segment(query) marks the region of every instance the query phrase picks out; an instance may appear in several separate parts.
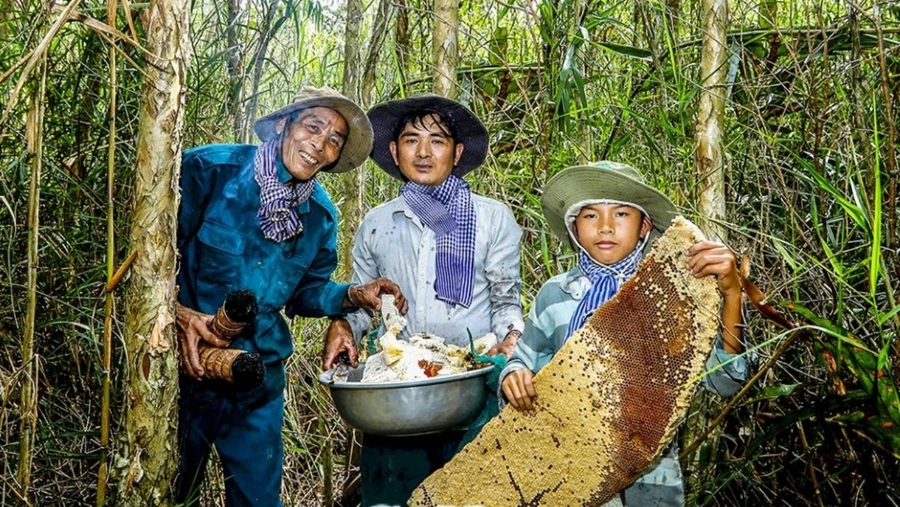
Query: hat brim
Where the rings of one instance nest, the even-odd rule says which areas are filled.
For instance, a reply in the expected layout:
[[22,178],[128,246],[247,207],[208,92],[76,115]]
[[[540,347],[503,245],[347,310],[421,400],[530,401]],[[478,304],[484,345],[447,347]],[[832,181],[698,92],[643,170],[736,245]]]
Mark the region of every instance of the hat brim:
[[456,141],[463,144],[464,148],[458,164],[454,167],[452,174],[461,177],[483,164],[489,147],[488,132],[479,119],[463,105],[441,96],[430,94],[425,94],[381,103],[369,110],[368,115],[374,134],[374,141],[371,156],[378,166],[392,177],[406,181],[394,160],[389,147],[398,123],[410,114],[422,111],[433,111],[452,121],[456,130]]
[[347,139],[336,162],[327,171],[334,173],[341,173],[349,171],[363,164],[372,149],[373,136],[372,127],[365,112],[355,103],[344,97],[336,95],[330,96],[312,97],[296,101],[289,105],[281,108],[257,120],[254,125],[254,130],[259,138],[264,142],[271,140],[278,135],[276,128],[277,123],[286,116],[302,110],[314,107],[324,107],[329,108],[339,113],[347,123],[349,131]]
[[653,224],[652,238],[664,232],[679,213],[669,198],[657,190],[639,181],[627,176],[593,166],[576,166],[565,169],[551,178],[545,186],[541,200],[544,214],[552,232],[563,242],[567,243],[571,240],[565,220],[565,215],[569,208],[580,202],[601,199],[634,203],[646,210]]

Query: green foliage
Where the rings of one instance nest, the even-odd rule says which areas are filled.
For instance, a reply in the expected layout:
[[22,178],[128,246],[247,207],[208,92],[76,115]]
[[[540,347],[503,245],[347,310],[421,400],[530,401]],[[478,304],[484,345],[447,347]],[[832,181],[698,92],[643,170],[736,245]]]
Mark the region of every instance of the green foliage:
[[[691,505],[897,505],[900,408],[897,393],[900,311],[894,286],[900,278],[896,187],[898,172],[887,153],[897,149],[897,120],[900,116],[900,9],[889,4],[860,3],[767,0],[729,3],[730,15],[726,124],[729,243],[754,261],[756,282],[806,327],[810,338],[797,342],[725,421],[721,436],[707,446],[692,469]],[[468,178],[474,190],[509,204],[523,229],[522,270],[526,311],[543,282],[573,265],[573,253],[547,231],[540,208],[540,189],[549,177],[566,166],[603,158],[629,162],[692,216],[695,201],[694,134],[701,27],[698,3],[541,0],[534,2],[463,2],[459,42],[461,99],[480,115],[491,133],[492,151],[485,166]],[[41,212],[37,344],[41,367],[34,487],[36,504],[92,504],[98,448],[102,287],[105,282],[106,153],[110,96],[108,44],[80,22],[69,21],[50,45]],[[305,84],[341,87],[344,18],[340,3],[311,0],[271,1],[243,2],[235,20],[238,46],[227,46],[228,2],[194,1],[192,19],[193,54],[188,76],[186,146],[251,138],[251,102],[257,100],[256,117],[288,101]],[[0,498],[15,504],[20,329],[24,312],[26,208],[30,170],[25,145],[28,101],[23,94],[0,132],[0,242],[3,246],[0,300]],[[329,475],[339,495],[356,470],[346,459],[348,434],[316,381],[323,323],[297,321],[298,350],[288,365],[285,492],[288,506],[320,504]],[[390,34],[376,71],[374,99],[378,101],[430,90],[432,18],[428,1],[406,0],[396,18],[408,20],[408,42],[401,48]],[[116,264],[127,256],[132,173],[141,71],[119,57],[116,116]],[[0,76],[36,47],[53,18],[36,3],[0,3]],[[368,208],[395,197],[400,184],[366,163],[365,201]],[[751,313],[745,338],[764,360],[783,337]],[[113,359],[113,420],[125,391],[120,381],[124,358],[117,345]],[[238,105],[226,101],[231,88],[229,58],[238,59]],[[85,0],[79,10],[103,21],[106,4]],[[144,53],[120,42],[119,50],[139,65],[149,65]],[[340,208],[343,202],[338,178],[321,177]],[[4,107],[21,68],[0,84]],[[361,34],[367,41],[377,2],[368,6]],[[143,39],[142,4],[131,4],[139,39]],[[265,33],[272,36],[264,58],[254,59]],[[879,25],[888,75],[883,77],[879,57]],[[221,490],[212,488],[204,502],[219,504]],[[275,8],[268,32],[263,21],[268,8]],[[116,28],[129,31],[121,8]],[[665,10],[674,5],[674,28]]]

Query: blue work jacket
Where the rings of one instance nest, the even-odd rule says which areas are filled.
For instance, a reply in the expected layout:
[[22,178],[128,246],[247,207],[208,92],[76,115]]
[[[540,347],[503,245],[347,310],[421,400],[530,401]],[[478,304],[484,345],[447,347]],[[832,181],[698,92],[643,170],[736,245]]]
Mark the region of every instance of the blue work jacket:
[[[220,385],[222,393],[232,396],[240,405],[255,405],[274,398],[282,392],[285,384],[283,362],[293,351],[292,336],[282,310],[289,316],[319,317],[343,315],[342,304],[349,285],[334,283],[330,278],[337,264],[337,213],[326,191],[317,182],[310,198],[297,207],[303,226],[302,234],[283,242],[270,241],[263,236],[257,215],[260,205],[260,188],[254,177],[254,158],[258,147],[250,145],[207,145],[185,151],[183,155],[181,181],[182,200],[180,205],[177,241],[181,262],[177,279],[179,287],[178,299],[182,305],[213,315],[224,301],[226,294],[236,290],[250,290],[258,299],[259,311],[255,324],[232,342],[232,347],[259,353],[267,367],[263,385],[251,391],[240,392]],[[290,176],[279,160],[278,175],[283,182],[290,181]]]

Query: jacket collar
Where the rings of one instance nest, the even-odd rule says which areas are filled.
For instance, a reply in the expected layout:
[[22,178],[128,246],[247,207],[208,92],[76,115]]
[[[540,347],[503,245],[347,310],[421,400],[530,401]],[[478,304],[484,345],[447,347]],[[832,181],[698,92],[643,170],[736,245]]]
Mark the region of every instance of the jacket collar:
[[577,266],[566,273],[564,278],[560,284],[560,289],[567,294],[569,294],[574,300],[579,301],[583,298],[586,293],[593,285],[590,279],[586,276],[585,276],[580,268]]
[[402,195],[389,202],[384,205],[392,215],[394,214],[401,213],[406,217],[412,220],[420,228],[424,226],[418,217],[413,212],[406,202]]

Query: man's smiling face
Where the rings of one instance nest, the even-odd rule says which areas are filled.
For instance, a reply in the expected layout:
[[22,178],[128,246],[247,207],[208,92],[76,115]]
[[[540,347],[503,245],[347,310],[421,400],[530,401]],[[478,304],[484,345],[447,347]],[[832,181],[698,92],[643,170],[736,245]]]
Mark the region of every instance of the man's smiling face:
[[450,175],[463,153],[464,145],[453,140],[447,127],[440,115],[435,113],[422,117],[419,121],[406,123],[396,141],[392,141],[389,146],[392,155],[403,176],[415,183],[436,187],[444,183]]
[[[313,107],[300,112],[284,134],[280,152],[282,161],[289,174],[296,180],[307,181],[314,177],[321,169],[331,166],[339,157],[348,135],[349,130],[346,120],[337,112],[327,107]],[[283,118],[276,126],[276,131],[279,135],[284,131],[287,118]]]

